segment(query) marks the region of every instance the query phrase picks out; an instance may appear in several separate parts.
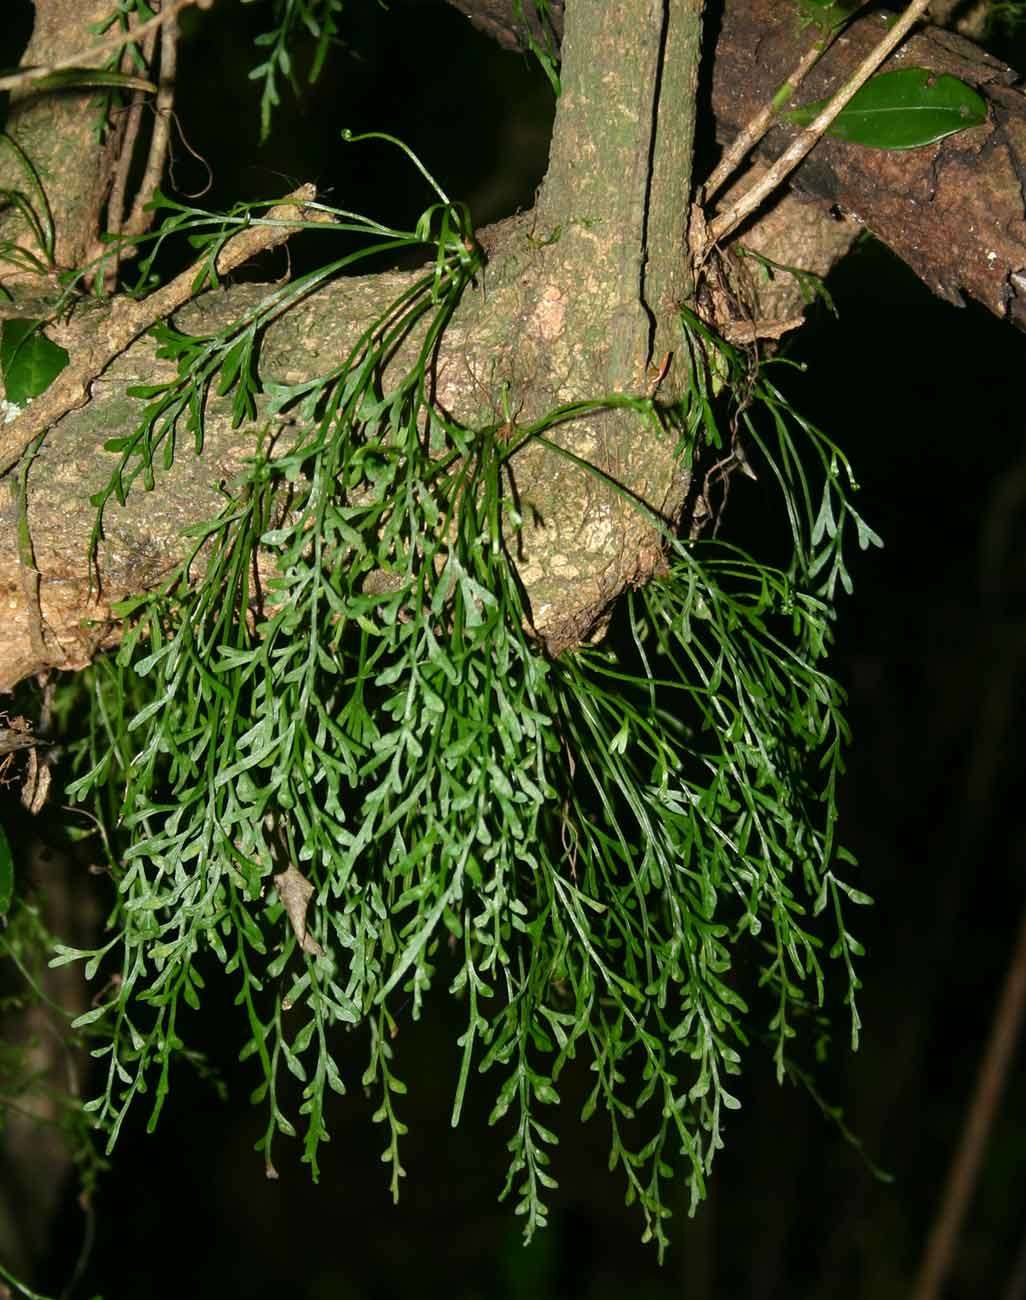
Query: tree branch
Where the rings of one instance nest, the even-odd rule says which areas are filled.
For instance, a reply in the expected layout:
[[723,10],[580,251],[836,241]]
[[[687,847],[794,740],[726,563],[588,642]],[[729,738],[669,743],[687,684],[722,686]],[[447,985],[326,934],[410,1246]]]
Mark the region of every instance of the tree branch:
[[[438,347],[432,370],[433,400],[444,415],[470,429],[509,424],[509,438],[555,409],[583,400],[653,391],[646,365],[655,340],[671,333],[687,278],[683,226],[689,196],[700,0],[611,0],[607,5],[574,7],[568,33],[565,84],[550,166],[535,211],[477,233],[489,259],[480,291],[465,293]],[[72,351],[71,397],[77,403],[96,374],[88,402],[69,410],[69,391],[37,399],[12,430],[5,462],[63,411],[32,464],[28,508],[50,663],[79,668],[116,633],[108,604],[156,584],[183,555],[182,529],[216,514],[223,502],[218,485],[230,482],[252,456],[255,436],[277,417],[239,428],[233,424],[230,400],[208,387],[202,459],[180,447],[157,492],[131,491],[125,508],[110,506],[97,563],[103,598],[91,586],[86,544],[95,515],[88,498],[103,489],[115,467],[103,444],[138,427],[140,408],[125,390],[175,379],[174,367],[154,355],[153,339],[138,336],[148,319],[174,310],[175,284],[142,303],[130,329],[121,321],[133,304],[101,309],[98,350]],[[506,465],[524,525],[517,535],[517,560],[534,630],[554,655],[601,631],[609,608],[626,585],[644,582],[662,562],[661,521],[676,517],[685,499],[690,476],[678,458],[675,432],[613,404],[560,423],[547,446],[528,438]],[[392,302],[423,277],[416,274],[339,278],[273,319],[260,338],[259,382],[300,382],[331,371]],[[31,615],[19,582],[17,551],[0,545],[0,594],[8,613],[0,629],[0,690],[41,666],[31,644]],[[241,284],[206,295],[177,314],[174,325],[188,333],[213,334],[235,322],[269,291]],[[385,393],[394,373],[404,375],[423,342],[412,330],[378,376]],[[661,398],[682,381],[678,367],[657,366]],[[639,34],[636,52],[626,58],[623,31]],[[574,22],[582,34],[574,55]]]
[[[869,149],[825,137],[790,178],[793,189],[822,208],[851,214],[906,262],[934,292],[959,306],[966,295],[1021,329],[1026,326],[1026,102],[1017,73],[962,38],[940,29],[928,28],[911,37],[886,66],[915,65],[958,77],[975,87],[991,107],[988,123],[924,148],[899,153]],[[728,148],[792,75],[801,45],[796,4],[782,0],[727,0],[714,51],[712,97],[717,139]],[[872,13],[853,23],[806,77],[807,99],[823,98],[841,85],[886,32],[886,18]],[[510,48],[523,47],[512,0],[450,0],[481,28]],[[794,127],[775,126],[756,154],[772,165],[796,134]],[[552,8],[553,25],[558,37],[562,8]]]
[[[196,295],[195,283],[205,264],[200,262],[178,275],[174,280],[139,302],[120,297],[113,302],[109,317],[101,328],[89,317],[63,335],[62,343],[74,358],[53,384],[0,433],[0,476],[8,472],[35,438],[46,431],[70,411],[86,404],[92,382],[140,335]],[[215,260],[218,274],[225,276],[258,253],[283,244],[303,218],[303,204],[312,202],[315,196],[314,186],[305,184],[260,219],[227,241]]]

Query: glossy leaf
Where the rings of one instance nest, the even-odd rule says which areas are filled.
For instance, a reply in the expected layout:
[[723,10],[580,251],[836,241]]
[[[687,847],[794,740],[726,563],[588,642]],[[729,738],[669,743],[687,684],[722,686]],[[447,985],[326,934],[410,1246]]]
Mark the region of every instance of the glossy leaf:
[[3,322],[0,338],[0,364],[7,400],[20,406],[45,391],[68,363],[69,356],[66,350],[53,342],[42,333],[42,321],[19,319],[9,319]]
[[0,825],[0,917],[6,916],[12,900],[13,894],[14,879],[13,858],[9,841],[2,825]]
[[[986,121],[986,103],[972,88],[951,75],[935,75],[925,68],[905,68],[875,76],[862,87],[827,130],[829,135],[869,147],[898,150],[920,147]],[[822,100],[782,115],[788,120],[802,126],[810,124],[829,101]]]
[[856,8],[859,7],[859,0],[799,0],[800,21],[803,27],[813,24],[825,32],[829,32],[847,22]]

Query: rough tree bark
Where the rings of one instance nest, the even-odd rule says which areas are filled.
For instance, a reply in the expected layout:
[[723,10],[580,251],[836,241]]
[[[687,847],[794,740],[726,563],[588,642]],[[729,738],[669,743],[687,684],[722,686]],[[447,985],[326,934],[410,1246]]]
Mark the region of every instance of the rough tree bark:
[[[487,289],[467,296],[447,333],[436,366],[436,399],[446,411],[467,423],[497,418],[503,392],[518,420],[527,421],[560,403],[646,387],[649,363],[673,348],[676,306],[689,295],[685,233],[700,30],[700,0],[613,0],[597,8],[582,6],[567,34],[560,102],[550,165],[534,211],[480,234],[488,254]],[[99,561],[100,593],[94,587],[85,556],[92,515],[87,498],[107,481],[112,460],[101,444],[114,433],[131,429],[139,407],[125,389],[169,375],[144,337],[113,360],[72,410],[50,429],[30,473],[27,515],[35,553],[30,573],[18,552],[15,496],[5,507],[0,583],[8,614],[0,631],[0,689],[45,666],[80,667],[110,638],[109,603],[158,581],[180,555],[182,527],[216,511],[217,484],[231,478],[253,447],[254,429],[231,429],[223,403],[211,400],[204,457],[181,456],[154,494],[135,492],[125,510],[109,510]],[[657,532],[646,518],[601,484],[536,446],[517,456],[514,469],[521,499],[529,508],[521,566],[536,630],[555,654],[593,633],[614,597],[629,582],[641,582],[661,560]],[[412,283],[412,274],[339,280],[270,327],[261,347],[261,376],[294,382],[316,374],[348,348],[380,306]],[[612,412],[565,426],[560,437],[573,452],[605,470],[662,516],[677,515],[688,485],[675,459],[673,440]],[[176,318],[184,329],[200,333],[234,317],[263,290],[242,285],[198,300]],[[72,353],[118,330],[118,303],[91,307],[52,331]],[[16,419],[3,433],[6,451],[26,441],[26,419]],[[661,379],[668,396],[682,383],[679,366]],[[63,106],[39,103],[26,114],[60,113]]]
[[[825,138],[792,177],[792,189],[806,202],[797,239],[788,239],[796,207],[767,228],[743,231],[740,239],[773,254],[780,262],[818,271],[808,258],[835,256],[845,248],[835,215],[847,213],[893,249],[937,294],[959,306],[967,296],[1026,330],[1026,99],[1019,74],[962,37],[939,28],[926,28],[910,38],[884,67],[919,66],[958,77],[976,88],[989,104],[988,123],[925,148],[897,153],[863,149]],[[798,54],[793,8],[776,0],[726,0],[719,29],[706,37],[715,40],[711,94],[717,141],[727,144],[791,74]],[[801,102],[819,99],[842,81],[880,37],[886,17],[876,12],[855,21],[817,66],[802,87]],[[509,49],[525,45],[524,25],[512,0],[449,0],[475,24]],[[790,133],[779,127],[761,145],[758,156],[771,161],[782,151]],[[552,24],[557,40],[562,30],[563,5],[551,5]]]
[[[437,401],[467,423],[500,416],[502,392],[517,420],[526,421],[561,401],[647,386],[647,368],[673,349],[673,307],[690,293],[684,239],[694,115],[700,0],[613,0],[572,12],[564,54],[564,85],[548,174],[534,211],[481,233],[489,258],[486,293],[469,294],[446,337],[437,370]],[[93,515],[87,497],[106,483],[112,459],[101,444],[132,429],[139,407],[125,389],[169,375],[145,336],[130,344],[83,389],[83,403],[51,428],[30,473],[28,500],[34,558],[28,566],[17,545],[15,493],[0,506],[0,690],[45,667],[77,668],[116,636],[109,604],[157,582],[180,557],[182,528],[216,511],[218,483],[230,479],[252,448],[253,429],[231,429],[225,404],[211,400],[205,456],[181,455],[156,493],[134,492],[126,509],[108,510],[97,593],[85,558]],[[887,156],[824,140],[795,175],[802,195],[742,236],[780,261],[820,271],[849,244],[853,227],[837,211],[854,212],[950,299],[965,291],[1021,325],[1026,255],[1022,197],[1026,143],[1026,98],[1012,86],[1014,74],[959,39],[933,32],[916,38],[900,57],[963,76],[981,89],[992,105],[989,123],[927,149]],[[538,631],[556,653],[601,629],[604,611],[624,584],[642,581],[660,561],[656,532],[620,499],[540,448],[528,448],[517,459],[518,487],[533,508],[522,568]],[[14,103],[9,128],[38,158],[59,227],[58,263],[93,247],[117,161],[109,142],[99,147],[78,135],[70,158],[62,143],[82,123],[84,98],[36,96]],[[715,45],[713,100],[720,138],[728,139],[788,74],[802,48],[789,7],[766,0],[727,3]],[[270,327],[261,350],[261,377],[297,381],[322,371],[380,306],[411,281],[395,274],[336,282]],[[603,467],[665,518],[678,515],[688,488],[665,441],[611,415],[566,427],[563,436],[573,451]],[[69,0],[37,0],[37,27],[26,60],[44,62],[88,45],[81,8]],[[198,333],[230,319],[261,290],[241,285],[206,296],[179,314],[177,323]],[[73,354],[115,327],[118,303],[82,308],[52,332]],[[814,75],[810,97],[832,82],[874,37],[876,19],[866,18],[842,39]],[[503,0],[466,0],[481,21],[503,36]],[[22,281],[10,284],[19,301],[2,311],[43,314]],[[17,418],[0,431],[5,451],[22,447]],[[87,202],[80,197],[81,178],[64,190],[65,166],[89,175]],[[24,238],[10,212],[0,215],[0,238]],[[684,379],[675,362],[659,391],[670,398]],[[786,133],[779,129],[763,145],[770,157]],[[17,186],[18,176],[3,171],[0,186]]]

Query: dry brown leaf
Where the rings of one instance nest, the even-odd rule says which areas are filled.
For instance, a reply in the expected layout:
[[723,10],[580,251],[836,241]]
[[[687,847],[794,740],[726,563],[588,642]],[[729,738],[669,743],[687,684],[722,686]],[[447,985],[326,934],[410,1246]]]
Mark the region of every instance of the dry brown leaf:
[[20,796],[22,805],[33,815],[38,814],[46,802],[51,783],[51,771],[49,765],[37,757],[37,751],[33,748],[28,751],[27,769]]
[[313,956],[323,956],[323,949],[308,932],[306,919],[309,903],[315,888],[294,865],[290,865],[287,870],[273,877],[275,887],[287,914],[294,933],[303,950]]

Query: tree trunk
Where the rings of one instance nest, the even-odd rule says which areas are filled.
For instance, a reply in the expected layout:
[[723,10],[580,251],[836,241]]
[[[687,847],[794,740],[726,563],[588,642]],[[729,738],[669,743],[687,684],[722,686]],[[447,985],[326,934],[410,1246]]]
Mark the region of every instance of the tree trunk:
[[[837,213],[850,214],[908,263],[933,291],[957,306],[968,296],[1020,329],[1026,329],[1026,103],[1019,74],[962,37],[928,26],[905,42],[883,68],[917,66],[959,78],[976,88],[989,105],[988,123],[920,149],[892,153],[824,139],[792,176],[792,186],[807,204],[794,238],[793,206],[786,219],[748,225],[739,238],[780,262],[819,272],[847,248],[835,219]],[[727,145],[789,77],[803,52],[819,35],[798,32],[797,5],[776,0],[725,0],[722,21],[708,36],[714,42],[712,101],[717,141]],[[874,12],[851,24],[802,86],[801,103],[812,102],[838,86],[880,37],[886,17]],[[483,30],[508,48],[523,48],[528,37],[513,0],[449,0]],[[765,139],[756,156],[771,160],[784,150],[790,131],[780,126]],[[551,6],[552,32],[557,41],[562,30],[562,5]]]
[[[683,232],[690,184],[699,3],[626,1],[570,16],[562,74],[564,85],[549,171],[534,211],[481,233],[491,261],[477,293],[468,294],[444,340],[436,371],[437,402],[464,423],[524,424],[560,404],[615,392],[646,392],[654,383],[668,400],[684,382],[679,358],[663,371],[676,346],[674,306],[691,292]],[[253,429],[232,429],[225,403],[209,402],[207,451],[199,461],[182,452],[155,494],[133,493],[126,508],[108,509],[98,567],[99,594],[85,556],[94,514],[87,498],[107,481],[113,459],[101,444],[134,428],[140,407],[125,389],[169,377],[150,340],[141,338],[81,384],[82,409],[67,414],[48,433],[28,478],[28,521],[35,554],[19,549],[16,491],[3,503],[0,591],[9,613],[0,632],[0,690],[45,666],[80,667],[117,634],[109,605],[158,581],[181,556],[181,530],[218,509],[218,482],[230,480],[253,447]],[[989,122],[921,150],[886,154],[824,139],[795,174],[796,198],[770,212],[740,237],[776,260],[821,272],[849,245],[854,228],[835,213],[850,212],[896,249],[936,291],[957,302],[965,292],[1017,324],[1026,322],[1026,108],[1011,71],[947,32],[916,35],[895,57],[970,80],[991,101]],[[659,563],[658,529],[596,476],[536,445],[516,457],[514,485],[529,508],[521,562],[536,628],[555,653],[601,631],[604,613],[624,584],[642,581]],[[84,134],[78,98],[34,96],[17,105],[10,125],[41,168],[57,221],[56,263],[81,257],[100,227],[105,198],[118,166],[116,133],[100,145]],[[715,47],[713,99],[719,138],[728,140],[789,74],[803,45],[790,6],[750,0],[726,4]],[[376,312],[384,294],[398,294],[412,276],[393,275],[336,282],[270,328],[261,348],[261,377],[296,380],[322,372]],[[563,426],[562,447],[613,477],[663,519],[676,519],[688,490],[670,438],[642,420],[611,411]],[[89,44],[82,23],[71,28],[67,0],[38,0],[39,25],[26,59],[43,60]],[[822,94],[879,34],[879,20],[871,16],[853,25],[815,70],[802,98]],[[80,305],[70,322],[50,330],[75,357],[115,330],[120,303]],[[209,295],[180,316],[197,333],[231,319],[261,292],[242,286]],[[481,24],[508,41],[516,39],[506,0],[464,0]],[[0,427],[3,468],[28,444],[23,417]],[[17,300],[0,314],[44,314],[23,274],[12,284]],[[762,147],[768,157],[780,151],[788,131],[777,127]],[[1,234],[31,242],[9,213]],[[9,153],[1,181],[25,183]],[[776,304],[763,312],[785,318],[795,306]]]
[[[478,291],[467,294],[444,338],[435,369],[435,398],[442,409],[468,426],[503,421],[521,425],[565,403],[652,388],[652,363],[666,398],[681,390],[681,364],[663,364],[676,345],[676,309],[690,289],[685,233],[690,188],[701,0],[622,0],[577,10],[567,27],[560,103],[549,168],[534,211],[480,233],[490,261]],[[19,553],[17,492],[3,505],[0,589],[9,613],[0,632],[0,690],[44,667],[79,668],[117,633],[109,612],[114,601],[151,586],[181,558],[183,528],[218,511],[220,491],[253,452],[255,429],[232,428],[226,401],[209,399],[205,452],[198,460],[182,448],[152,494],[134,491],[124,509],[108,507],[96,574],[90,574],[86,545],[95,514],[87,499],[109,479],[113,460],[102,443],[133,430],[141,408],[126,389],[172,376],[149,338],[139,338],[94,379],[85,402],[50,429],[30,470],[27,499],[33,561]],[[596,633],[612,601],[627,583],[640,583],[661,563],[660,535],[651,517],[676,518],[688,487],[672,432],[618,410],[567,421],[558,437],[565,450],[597,467],[598,477],[554,452],[529,444],[513,459],[512,478],[525,513],[520,566],[536,630],[555,654]],[[411,285],[414,272],[334,281],[270,327],[260,347],[260,379],[293,382],[315,376],[348,349],[385,302]],[[176,324],[193,333],[208,332],[235,318],[266,291],[252,285],[208,294],[177,315]],[[71,353],[115,329],[118,301],[82,306],[58,338]],[[411,338],[392,363],[399,366],[418,343]],[[2,435],[17,448],[18,419]],[[648,516],[624,498],[626,491],[648,506]],[[601,481],[604,473],[622,486],[618,493]]]

